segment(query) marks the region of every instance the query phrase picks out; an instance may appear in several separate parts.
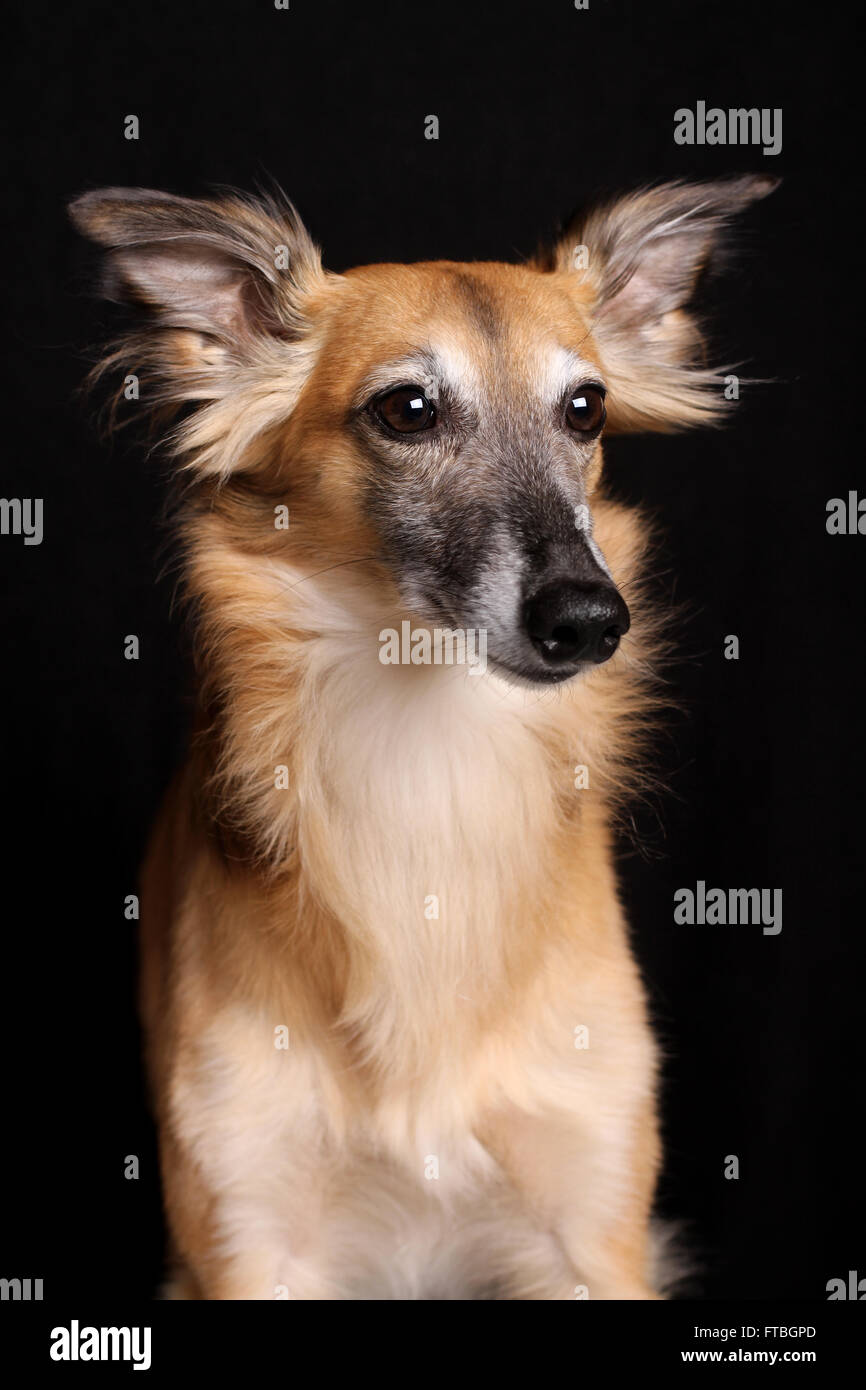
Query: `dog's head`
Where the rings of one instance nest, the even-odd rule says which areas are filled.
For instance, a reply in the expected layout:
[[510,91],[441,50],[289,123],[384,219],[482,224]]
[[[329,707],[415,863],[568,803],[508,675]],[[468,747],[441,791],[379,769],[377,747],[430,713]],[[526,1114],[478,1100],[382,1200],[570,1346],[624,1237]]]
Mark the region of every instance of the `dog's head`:
[[[630,615],[593,533],[592,505],[601,470],[603,430],[676,429],[715,420],[725,407],[721,378],[701,364],[701,341],[688,308],[696,282],[730,216],[775,186],[772,179],[755,176],[711,183],[662,185],[613,202],[578,222],[550,253],[524,265],[443,262],[375,265],[331,275],[291,207],[269,199],[187,200],[149,191],[107,190],[86,194],[71,206],[76,226],[107,249],[106,293],[134,301],[144,312],[143,325],[125,339],[112,361],[140,378],[142,405],[192,406],[175,438],[189,468],[224,492],[236,488],[249,505],[237,513],[252,548],[284,553],[312,570],[349,563],[370,564],[386,575],[410,618],[450,628],[486,630],[488,657],[500,668],[531,682],[558,682],[613,655]],[[290,530],[274,533],[274,499],[289,507]]]

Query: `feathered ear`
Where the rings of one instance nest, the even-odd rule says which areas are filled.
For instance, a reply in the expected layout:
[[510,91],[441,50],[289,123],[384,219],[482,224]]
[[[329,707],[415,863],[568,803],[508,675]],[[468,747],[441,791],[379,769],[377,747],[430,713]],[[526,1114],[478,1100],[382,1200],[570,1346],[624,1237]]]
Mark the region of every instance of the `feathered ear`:
[[727,223],[750,203],[769,194],[780,180],[757,175],[704,183],[668,183],[631,194],[575,220],[544,267],[569,276],[611,379],[607,410],[612,427],[623,430],[650,429],[665,431],[715,421],[725,408],[719,375],[701,364],[702,346],[697,324],[688,308],[700,273],[718,251]]
[[316,293],[331,278],[323,271],[319,253],[290,204],[269,198],[249,199],[234,195],[212,200],[193,200],[148,190],[110,188],[85,194],[70,204],[71,219],[79,231],[106,249],[103,293],[138,309],[137,320],[98,367],[98,374],[114,368],[142,374],[141,401],[144,409],[164,411],[188,402],[218,402],[243,387],[244,369],[280,362],[279,396],[287,412],[300,388],[306,354],[298,350],[309,333],[311,305]]
[[289,337],[299,325],[299,299],[323,275],[319,253],[290,204],[231,196],[221,200],[192,200],[150,190],[111,188],[84,194],[70,204],[70,216],[78,231],[108,250],[104,288],[107,297],[130,301],[155,312],[162,325],[203,333],[242,353],[245,340],[263,332]]

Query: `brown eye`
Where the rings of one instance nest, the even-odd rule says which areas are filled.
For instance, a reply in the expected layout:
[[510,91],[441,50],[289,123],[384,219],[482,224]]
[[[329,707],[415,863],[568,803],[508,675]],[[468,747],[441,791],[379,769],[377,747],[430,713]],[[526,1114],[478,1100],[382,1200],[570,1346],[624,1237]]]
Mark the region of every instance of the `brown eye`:
[[599,387],[585,386],[574,391],[567,401],[565,415],[567,425],[575,432],[590,435],[598,432],[604,424],[606,416],[603,391]]
[[436,409],[421,389],[413,387],[401,387],[378,398],[374,406],[375,413],[390,429],[403,434],[414,433],[431,428],[436,420]]

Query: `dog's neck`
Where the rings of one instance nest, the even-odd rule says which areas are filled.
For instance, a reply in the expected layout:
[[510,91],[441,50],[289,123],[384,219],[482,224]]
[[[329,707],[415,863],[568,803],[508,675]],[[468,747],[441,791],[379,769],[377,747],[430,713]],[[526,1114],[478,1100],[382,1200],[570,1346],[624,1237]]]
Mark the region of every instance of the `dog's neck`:
[[317,900],[327,902],[347,930],[358,933],[405,931],[449,913],[476,922],[480,936],[508,922],[513,894],[540,892],[563,824],[574,827],[588,807],[606,803],[622,786],[630,742],[636,663],[621,658],[568,686],[539,691],[516,688],[491,668],[478,675],[465,666],[382,664],[380,633],[395,623],[376,586],[350,568],[308,577],[269,557],[252,558],[212,536],[191,550],[189,584],[200,614],[198,638],[206,696],[216,713],[217,759],[212,781],[219,817],[245,840],[261,863],[278,872],[291,856],[298,856]]
[[[345,990],[339,1018],[362,1035],[366,1019],[376,1017],[380,1047],[421,1048],[431,1010],[452,1021],[456,1046],[467,1008],[473,1017],[492,1005],[505,977],[531,979],[541,938],[560,929],[564,901],[573,904],[598,873],[599,836],[605,838],[611,792],[622,788],[632,694],[629,665],[604,667],[564,688],[536,691],[512,687],[492,669],[475,676],[465,667],[382,664],[378,634],[393,618],[376,605],[376,590],[348,571],[299,580],[286,565],[210,543],[191,553],[190,588],[199,601],[199,655],[212,719],[209,817],[245,846],[247,869],[276,900],[285,885],[328,924],[307,939],[343,940]],[[596,864],[582,861],[583,830],[594,848]]]

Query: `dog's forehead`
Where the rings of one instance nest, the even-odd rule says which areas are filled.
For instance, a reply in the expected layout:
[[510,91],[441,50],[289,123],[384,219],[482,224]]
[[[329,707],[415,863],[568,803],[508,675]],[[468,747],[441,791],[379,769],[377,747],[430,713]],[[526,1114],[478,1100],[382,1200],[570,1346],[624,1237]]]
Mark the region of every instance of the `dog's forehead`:
[[349,294],[340,317],[348,332],[342,342],[351,346],[361,382],[386,386],[391,375],[416,364],[420,375],[468,395],[482,396],[509,386],[529,391],[533,396],[556,399],[583,374],[601,375],[586,315],[577,296],[558,277],[523,266],[494,263],[430,263],[362,267],[345,275]]

